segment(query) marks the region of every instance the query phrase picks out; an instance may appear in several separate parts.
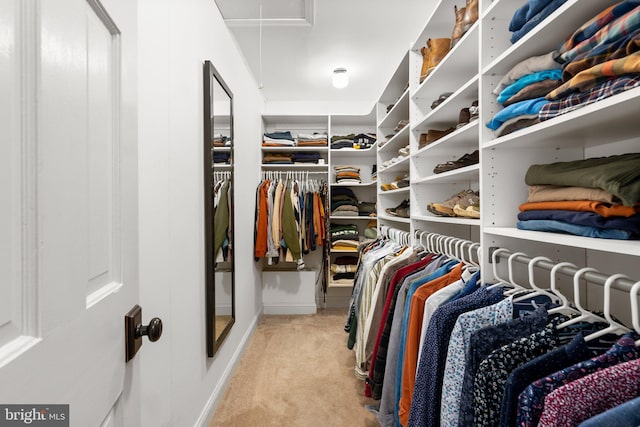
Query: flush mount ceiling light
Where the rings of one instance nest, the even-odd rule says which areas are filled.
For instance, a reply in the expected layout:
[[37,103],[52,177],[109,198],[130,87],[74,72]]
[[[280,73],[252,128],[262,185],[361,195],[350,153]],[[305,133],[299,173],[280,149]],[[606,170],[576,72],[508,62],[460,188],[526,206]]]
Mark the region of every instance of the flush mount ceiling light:
[[349,80],[346,68],[337,68],[333,70],[332,79],[332,83],[334,87],[340,89],[344,88],[349,84]]

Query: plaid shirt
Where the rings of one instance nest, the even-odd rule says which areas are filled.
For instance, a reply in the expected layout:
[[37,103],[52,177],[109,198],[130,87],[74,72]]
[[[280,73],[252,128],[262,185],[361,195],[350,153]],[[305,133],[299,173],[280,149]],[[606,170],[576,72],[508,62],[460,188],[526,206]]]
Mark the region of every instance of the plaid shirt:
[[640,4],[640,1],[636,0],[624,0],[617,4],[605,9],[593,18],[585,23],[570,36],[567,39],[559,49],[560,54],[567,52],[582,42],[590,38],[606,25],[617,19],[632,10]]
[[597,31],[594,35],[579,43],[571,49],[561,54],[558,61],[562,63],[570,62],[579,55],[583,53],[591,50],[604,43],[609,43],[612,41],[622,38],[640,28],[640,0],[629,1],[628,3],[634,3],[636,8],[611,22]]
[[579,55],[572,61],[565,65],[562,75],[565,82],[569,80],[580,72],[596,65],[610,60],[622,58],[632,53],[640,50],[640,28],[626,36],[621,37],[608,43],[604,43],[592,50],[583,53]]
[[640,74],[636,73],[619,77],[609,78],[599,82],[596,86],[585,92],[577,92],[564,97],[558,100],[550,102],[544,105],[538,115],[540,121],[548,120],[560,115],[565,114],[614,95],[634,88],[640,86]]
[[566,96],[576,91],[586,91],[604,77],[615,77],[627,74],[635,74],[640,73],[640,50],[622,58],[610,60],[587,69],[580,72],[570,80],[548,94],[545,99],[552,100],[556,100]]

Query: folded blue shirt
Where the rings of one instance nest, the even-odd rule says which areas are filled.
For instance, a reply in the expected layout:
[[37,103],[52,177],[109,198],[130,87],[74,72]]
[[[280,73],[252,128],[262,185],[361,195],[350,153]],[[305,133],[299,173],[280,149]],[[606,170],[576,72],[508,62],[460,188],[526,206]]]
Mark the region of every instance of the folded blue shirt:
[[530,15],[525,15],[526,23],[519,29],[513,32],[510,42],[515,44],[519,40],[544,20],[568,0],[552,0],[551,2],[545,5],[543,9],[538,12],[537,14],[533,15],[529,18],[526,17]]
[[523,115],[537,115],[544,105],[550,102],[543,97],[533,99],[521,101],[510,105],[497,113],[492,120],[488,122],[486,126],[490,129],[496,131],[506,120]]
[[506,87],[499,95],[497,99],[498,103],[503,103],[528,85],[545,80],[561,80],[562,76],[562,72],[560,68],[557,69],[540,71],[525,75],[512,84]]
[[509,26],[509,31],[513,32],[518,30],[522,28],[528,21],[548,5],[553,0],[529,0],[528,2],[517,10],[516,11],[513,16]]
[[535,231],[556,232],[566,233],[579,236],[611,239],[624,240],[628,240],[632,238],[632,233],[622,230],[616,230],[602,229],[594,227],[578,225],[552,220],[528,220],[526,221],[518,221],[516,225],[518,229]]
[[640,236],[640,214],[633,215],[630,217],[605,217],[593,212],[585,212],[562,210],[530,210],[518,213],[518,219],[522,221],[533,220],[554,220],[579,225],[589,226],[604,229],[614,229],[627,231],[637,236]]

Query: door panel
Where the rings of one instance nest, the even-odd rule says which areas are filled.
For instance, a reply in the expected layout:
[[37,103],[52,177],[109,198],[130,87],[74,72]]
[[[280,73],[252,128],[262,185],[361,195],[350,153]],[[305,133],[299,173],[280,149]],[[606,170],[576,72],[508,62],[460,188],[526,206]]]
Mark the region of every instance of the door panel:
[[[127,0],[22,0],[0,4],[0,77],[3,93],[11,93],[10,78],[21,65],[17,97],[8,108],[3,98],[0,108],[0,132],[11,144],[0,147],[0,197],[11,201],[0,206],[0,237],[12,237],[0,245],[0,252],[12,254],[0,262],[0,298],[12,297],[11,306],[0,305],[0,352],[0,403],[25,403],[70,404],[71,425],[87,426],[112,425],[121,416],[139,419],[138,414],[119,414],[113,407],[122,395],[130,396],[137,385],[124,379],[134,378],[124,360],[124,315],[138,300],[137,247],[136,4]],[[5,21],[19,29],[17,41],[12,42]],[[2,335],[9,324],[16,324],[12,342]],[[5,169],[5,161],[18,158],[12,169]],[[7,108],[21,113],[13,116],[3,114]],[[128,412],[137,408],[126,405]]]

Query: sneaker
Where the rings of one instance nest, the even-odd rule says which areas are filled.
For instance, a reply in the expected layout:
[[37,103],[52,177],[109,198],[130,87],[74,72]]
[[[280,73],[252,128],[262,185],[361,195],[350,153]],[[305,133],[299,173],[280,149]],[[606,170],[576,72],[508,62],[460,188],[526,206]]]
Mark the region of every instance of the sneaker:
[[443,202],[437,203],[431,203],[427,206],[427,210],[431,213],[438,216],[452,217],[456,216],[453,208],[458,204],[463,203],[467,206],[477,204],[479,205],[479,194],[470,189],[467,190],[464,190],[454,195],[450,198]]

